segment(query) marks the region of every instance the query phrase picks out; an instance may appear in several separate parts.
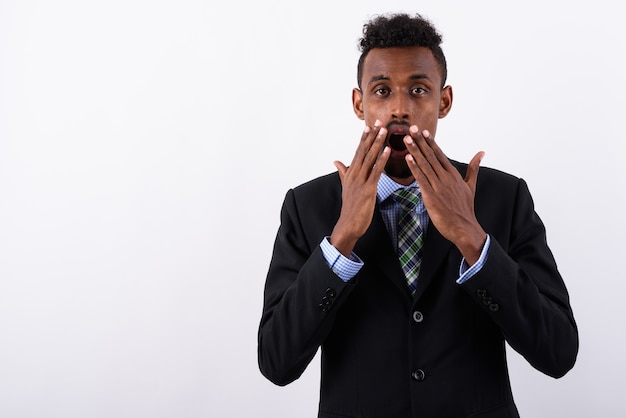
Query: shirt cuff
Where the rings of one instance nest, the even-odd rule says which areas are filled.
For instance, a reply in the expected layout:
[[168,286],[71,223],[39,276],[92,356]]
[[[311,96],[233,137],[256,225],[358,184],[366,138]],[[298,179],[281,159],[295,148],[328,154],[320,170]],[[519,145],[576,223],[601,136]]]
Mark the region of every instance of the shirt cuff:
[[490,237],[488,234],[480,256],[478,260],[474,265],[471,266],[470,267],[465,258],[462,259],[461,264],[459,271],[459,275],[460,277],[456,280],[457,284],[462,284],[468,280],[482,269],[487,260],[488,252],[490,245]]
[[329,241],[329,237],[327,235],[322,241],[320,245],[322,253],[328,265],[335,274],[345,282],[347,282],[355,276],[364,265],[363,261],[355,254],[351,253],[350,258],[347,258],[336,249]]

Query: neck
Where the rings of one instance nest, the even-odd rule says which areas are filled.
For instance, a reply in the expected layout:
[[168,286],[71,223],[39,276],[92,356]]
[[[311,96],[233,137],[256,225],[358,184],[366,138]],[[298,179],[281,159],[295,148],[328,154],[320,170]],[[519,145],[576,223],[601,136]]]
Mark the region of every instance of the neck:
[[412,176],[404,178],[402,178],[391,176],[388,173],[387,175],[388,177],[397,183],[403,185],[403,186],[407,186],[414,182],[415,180],[416,179]]

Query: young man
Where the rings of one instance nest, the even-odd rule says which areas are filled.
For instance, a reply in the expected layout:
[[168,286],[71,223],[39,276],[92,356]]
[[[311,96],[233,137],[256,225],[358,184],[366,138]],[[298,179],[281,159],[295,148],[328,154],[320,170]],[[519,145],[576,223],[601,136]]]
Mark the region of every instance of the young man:
[[[525,181],[492,169],[478,168],[483,153],[478,153],[468,165],[449,160],[434,140],[438,121],[452,109],[452,88],[446,85],[446,64],[436,29],[422,17],[401,14],[375,18],[364,27],[358,71],[358,88],[353,91],[354,112],[366,125],[350,167],[336,161],[338,172],[315,179],[287,192],[266,283],[263,313],[259,330],[259,363],[262,373],[275,384],[286,385],[299,377],[321,346],[322,373],[319,417],[519,417],[510,390],[505,354],[505,340],[541,372],[559,378],[573,367],[578,351],[578,334],[565,286],[546,242],[544,227],[534,210]],[[406,208],[403,202],[415,195],[417,200]]]

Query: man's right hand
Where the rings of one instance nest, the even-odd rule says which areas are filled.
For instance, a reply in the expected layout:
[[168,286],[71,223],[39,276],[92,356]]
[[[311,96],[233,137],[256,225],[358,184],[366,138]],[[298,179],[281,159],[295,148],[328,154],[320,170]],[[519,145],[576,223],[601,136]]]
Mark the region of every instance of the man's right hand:
[[330,243],[345,256],[349,258],[357,241],[368,229],[372,219],[376,200],[378,182],[390,155],[390,148],[384,146],[387,132],[378,119],[372,128],[366,125],[354,157],[349,167],[338,161],[333,162],[338,170],[342,185],[342,206],[340,216],[330,236]]

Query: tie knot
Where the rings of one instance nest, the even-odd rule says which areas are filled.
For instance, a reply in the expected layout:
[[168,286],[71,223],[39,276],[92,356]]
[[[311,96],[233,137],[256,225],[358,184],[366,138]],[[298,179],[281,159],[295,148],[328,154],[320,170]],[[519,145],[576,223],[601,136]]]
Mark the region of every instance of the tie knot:
[[395,191],[393,195],[394,199],[398,204],[402,206],[403,210],[408,211],[412,211],[416,207],[419,202],[421,194],[417,188],[413,187],[404,189],[402,188]]

